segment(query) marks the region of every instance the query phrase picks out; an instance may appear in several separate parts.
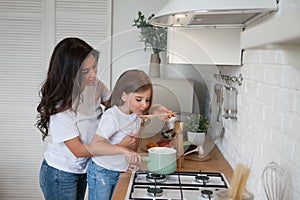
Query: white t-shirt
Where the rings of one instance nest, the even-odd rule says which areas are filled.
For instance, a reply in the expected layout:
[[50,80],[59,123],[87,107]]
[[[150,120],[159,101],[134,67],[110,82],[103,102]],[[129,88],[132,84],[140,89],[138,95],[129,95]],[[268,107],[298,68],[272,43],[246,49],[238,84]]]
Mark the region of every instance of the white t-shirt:
[[64,142],[78,136],[80,137],[83,143],[90,143],[94,134],[95,134],[99,120],[97,118],[103,112],[99,104],[108,100],[110,96],[110,92],[107,88],[102,82],[98,81],[98,84],[94,86],[86,86],[82,94],[82,98],[76,113],[70,109],[50,116],[49,129],[49,135],[51,135],[51,138],[48,144],[48,148],[45,154],[45,158],[48,164],[53,167],[64,171],[79,174],[86,173],[88,160],[90,158],[83,157],[79,158],[75,157],[71,151],[67,147]]
[[[123,138],[127,135],[131,134],[135,131],[137,133],[140,127],[141,122],[141,118],[137,115],[133,113],[131,114],[126,114],[121,111],[117,106],[113,106],[104,112],[99,123],[96,133],[97,134],[105,138],[108,142],[112,144],[116,144],[120,143]],[[125,157],[122,153],[117,155],[100,156],[92,157],[93,161],[98,165],[110,170],[119,171],[127,171],[129,166],[125,159]]]

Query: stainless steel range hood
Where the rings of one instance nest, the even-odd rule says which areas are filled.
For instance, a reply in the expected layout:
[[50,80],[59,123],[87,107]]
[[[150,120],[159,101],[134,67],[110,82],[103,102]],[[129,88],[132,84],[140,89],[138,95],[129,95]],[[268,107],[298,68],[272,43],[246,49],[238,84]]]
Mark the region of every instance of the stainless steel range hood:
[[278,9],[277,2],[276,0],[169,0],[167,4],[160,10],[150,22],[153,25],[163,27],[174,27],[178,26],[183,27],[200,27],[207,28],[205,27],[222,28],[242,28],[256,19]]

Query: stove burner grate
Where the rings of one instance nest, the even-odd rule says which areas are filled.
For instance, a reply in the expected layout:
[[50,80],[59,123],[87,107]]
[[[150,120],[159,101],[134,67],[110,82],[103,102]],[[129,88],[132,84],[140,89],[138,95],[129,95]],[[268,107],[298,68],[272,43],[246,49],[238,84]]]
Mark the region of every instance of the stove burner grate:
[[155,187],[153,188],[148,188],[147,190],[148,194],[154,197],[161,196],[162,196],[163,192],[164,191],[160,188]]
[[229,186],[225,176],[221,173],[211,172],[175,172],[170,174],[164,175],[155,174],[148,171],[138,171],[132,174],[126,195],[126,199],[130,200],[163,199],[171,199],[175,200],[184,199],[203,199],[211,200],[215,198],[215,193],[221,189],[227,189]]
[[155,183],[163,182],[167,180],[166,175],[158,174],[148,173],[146,176],[146,180],[150,182],[157,182]]
[[207,198],[211,198],[211,195],[214,193],[210,190],[203,190],[201,191],[202,197]]
[[197,182],[205,184],[209,182],[209,177],[207,176],[200,175],[196,175],[195,178]]

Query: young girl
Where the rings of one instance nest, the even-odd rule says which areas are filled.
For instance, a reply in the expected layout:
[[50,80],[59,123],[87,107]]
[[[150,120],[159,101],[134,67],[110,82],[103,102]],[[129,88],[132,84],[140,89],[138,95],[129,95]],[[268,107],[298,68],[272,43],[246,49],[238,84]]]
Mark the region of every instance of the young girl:
[[120,172],[127,171],[130,164],[138,164],[141,160],[140,156],[134,151],[128,148],[114,145],[118,143],[127,135],[133,132],[137,133],[140,127],[141,121],[140,115],[147,114],[152,102],[152,96],[153,90],[151,81],[147,75],[143,71],[137,70],[129,70],[122,74],[117,81],[109,101],[107,109],[103,114],[99,123],[99,125],[91,143],[87,148],[91,151],[91,154],[96,155],[101,152],[103,156],[93,157],[88,167],[88,194],[89,200],[107,200],[111,199],[115,187],[118,181]]

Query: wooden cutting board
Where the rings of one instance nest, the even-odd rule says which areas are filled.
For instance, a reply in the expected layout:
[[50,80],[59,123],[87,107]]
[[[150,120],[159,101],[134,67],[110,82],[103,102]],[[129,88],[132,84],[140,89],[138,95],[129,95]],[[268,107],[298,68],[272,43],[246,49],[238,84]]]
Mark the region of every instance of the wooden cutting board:
[[187,160],[190,160],[202,162],[208,161],[212,158],[208,155],[202,158],[200,158],[198,153],[193,153],[191,154],[190,154],[184,157],[186,161]]

